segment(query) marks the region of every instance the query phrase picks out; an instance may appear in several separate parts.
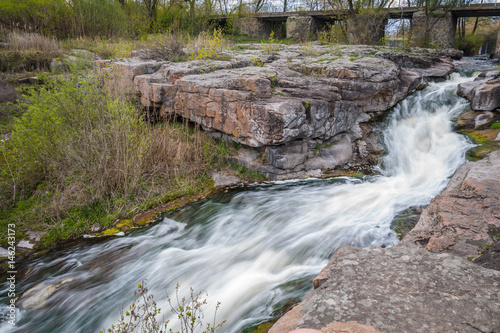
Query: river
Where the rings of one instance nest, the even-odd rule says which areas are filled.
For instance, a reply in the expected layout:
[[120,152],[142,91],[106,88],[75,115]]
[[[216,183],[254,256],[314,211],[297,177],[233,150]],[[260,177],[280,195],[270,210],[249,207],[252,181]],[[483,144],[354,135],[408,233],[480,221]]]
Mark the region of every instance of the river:
[[[282,181],[242,188],[202,200],[168,216],[152,227],[131,232],[125,236],[83,242],[51,252],[26,264],[22,283],[18,285],[22,293],[40,283],[56,285],[66,280],[47,301],[46,306],[37,310],[19,310],[16,328],[3,321],[0,332],[97,332],[117,321],[121,306],[130,304],[137,284],[144,280],[165,314],[169,316],[166,294],[175,295],[175,286],[179,282],[181,295],[186,295],[189,287],[206,291],[208,305],[205,312],[209,320],[217,302],[222,302],[217,318],[227,320],[220,332],[242,332],[247,328],[269,320],[275,311],[291,300],[299,300],[311,287],[311,282],[338,248],[346,245],[391,247],[399,241],[391,226],[395,217],[409,207],[427,205],[446,185],[451,175],[465,160],[465,152],[470,145],[464,137],[453,132],[451,121],[468,107],[468,102],[455,95],[457,85],[470,79],[454,73],[448,81],[430,84],[427,88],[412,95],[396,106],[385,123],[383,135],[388,154],[381,159],[377,176]],[[6,289],[2,289],[1,303],[7,305]]]

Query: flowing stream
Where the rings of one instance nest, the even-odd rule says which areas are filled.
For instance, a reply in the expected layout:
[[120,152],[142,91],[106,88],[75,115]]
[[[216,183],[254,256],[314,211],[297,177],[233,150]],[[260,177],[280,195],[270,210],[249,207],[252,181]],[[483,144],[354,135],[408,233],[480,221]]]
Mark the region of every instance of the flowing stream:
[[[228,321],[219,332],[238,333],[253,325],[269,320],[275,311],[291,300],[300,299],[311,287],[311,279],[320,272],[336,249],[345,245],[390,247],[398,242],[397,236],[390,226],[396,216],[409,207],[425,205],[444,188],[455,169],[465,161],[464,153],[470,145],[464,138],[452,131],[452,120],[468,107],[468,102],[455,95],[457,85],[470,79],[453,73],[450,80],[440,83],[432,83],[424,90],[416,93],[397,105],[388,120],[384,130],[384,138],[388,153],[380,162],[380,175],[357,178],[344,177],[324,180],[314,179],[276,182],[243,188],[200,201],[166,217],[153,227],[134,231],[123,237],[89,241],[51,252],[29,263],[18,295],[40,283],[57,285],[66,280],[48,299],[45,307],[35,310],[20,310],[16,328],[3,321],[0,332],[97,332],[117,321],[121,306],[130,304],[137,284],[144,280],[165,314],[169,315],[166,294],[175,295],[175,285],[180,283],[180,295],[185,295],[190,287],[207,292],[208,307],[205,311],[207,321],[211,319],[217,301],[222,302],[217,317]],[[6,291],[3,285],[1,304],[7,304]]]

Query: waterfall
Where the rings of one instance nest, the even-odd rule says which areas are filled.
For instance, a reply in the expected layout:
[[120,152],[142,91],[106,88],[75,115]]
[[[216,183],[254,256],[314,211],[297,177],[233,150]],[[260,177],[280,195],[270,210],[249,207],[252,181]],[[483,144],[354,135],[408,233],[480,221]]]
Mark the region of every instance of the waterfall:
[[[326,264],[334,251],[343,246],[393,246],[399,241],[391,226],[394,217],[409,207],[425,205],[444,188],[455,169],[465,161],[464,154],[469,145],[465,139],[452,131],[452,120],[467,108],[468,102],[455,95],[457,85],[470,79],[454,73],[449,81],[432,84],[399,103],[388,118],[384,133],[384,141],[388,154],[381,159],[378,175],[359,178],[342,177],[323,180],[316,179],[282,181],[241,189],[201,201],[166,217],[153,227],[132,232],[126,236],[77,245],[52,252],[29,263],[30,269],[21,287],[26,290],[42,282],[56,285],[69,278],[47,301],[47,306],[38,310],[23,310],[18,313],[18,325],[15,329],[5,322],[0,325],[0,332],[95,332],[108,327],[119,318],[120,308],[133,300],[133,289],[143,280],[147,280],[147,285],[165,314],[169,316],[166,294],[174,295],[177,282],[181,285],[180,295],[188,294],[189,287],[207,292],[209,308],[205,312],[207,320],[211,318],[217,302],[221,302],[218,318],[228,320],[220,332],[242,332],[245,328],[270,319],[273,312],[288,301],[301,298],[311,287],[311,280]],[[171,323],[175,329],[175,317]],[[2,298],[4,305],[9,300]]]

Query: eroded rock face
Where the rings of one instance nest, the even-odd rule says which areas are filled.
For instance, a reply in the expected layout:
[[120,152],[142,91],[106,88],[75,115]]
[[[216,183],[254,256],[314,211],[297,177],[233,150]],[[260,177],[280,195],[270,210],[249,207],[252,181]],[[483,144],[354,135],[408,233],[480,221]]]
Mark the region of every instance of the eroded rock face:
[[360,125],[382,114],[431,78],[446,76],[453,68],[448,58],[442,58],[443,54],[426,50],[425,61],[416,61],[420,57],[389,52],[382,48],[358,46],[346,49],[333,48],[329,46],[308,45],[304,46],[289,46],[274,52],[249,47],[245,52],[227,54],[234,60],[224,61],[193,61],[181,63],[146,61],[127,59],[113,62],[99,61],[97,66],[108,74],[106,85],[122,91],[129,91],[140,94],[143,105],[163,117],[175,114],[201,125],[203,129],[213,132],[214,136],[259,149],[265,155],[252,162],[236,159],[236,163],[247,164],[271,178],[276,178],[293,173],[313,173],[317,170],[331,169],[355,159],[359,162],[363,160],[372,161],[377,157],[370,158],[372,152],[379,153],[379,149],[372,139],[362,137],[370,131]]
[[494,151],[486,158],[480,161],[466,163],[458,169],[443,192],[431,201],[430,205],[424,210],[419,221],[413,230],[408,233],[398,246],[423,248],[429,251],[437,253],[450,253],[463,257],[469,257],[478,256],[481,251],[481,247],[492,242],[492,230],[500,230],[500,151]]
[[286,333],[297,328],[324,329],[333,323],[344,322],[354,322],[360,325],[366,325],[363,330],[347,329],[342,332],[496,332],[500,330],[500,302],[500,276],[498,271],[483,268],[464,259],[448,254],[434,254],[421,249],[396,247],[388,249],[344,247],[338,250],[330,262],[323,270],[323,282],[298,305],[283,317],[271,328],[270,333]]
[[491,111],[500,108],[500,78],[494,78],[498,71],[489,71],[483,72],[473,81],[459,84],[457,93],[461,96],[465,97],[471,101],[471,109],[478,111]]

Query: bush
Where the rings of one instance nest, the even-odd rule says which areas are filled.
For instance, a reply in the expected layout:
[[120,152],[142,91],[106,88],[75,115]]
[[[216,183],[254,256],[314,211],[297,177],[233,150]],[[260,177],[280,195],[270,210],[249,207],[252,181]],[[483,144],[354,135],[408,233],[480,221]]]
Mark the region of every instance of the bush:
[[126,36],[129,31],[128,21],[125,13],[118,2],[114,0],[71,0],[73,13],[73,35],[80,36],[99,36],[103,37]]
[[151,59],[160,60],[179,61],[185,55],[183,50],[184,44],[183,38],[179,35],[175,35],[169,32],[165,32],[165,33],[149,36],[144,46],[147,48],[147,58]]
[[[154,295],[149,292],[143,280],[134,293],[134,300],[125,312],[121,311],[121,317],[119,322],[111,326],[106,332],[113,333],[121,333],[144,332],[152,333],[173,332],[172,329],[168,329],[169,321],[159,321],[156,317],[160,315],[161,311],[154,299]],[[176,333],[193,333],[199,328],[203,330],[203,333],[213,333],[222,326],[226,322],[216,323],[217,311],[221,303],[217,304],[213,318],[213,322],[204,323],[204,307],[207,303],[206,299],[202,299],[202,292],[196,293],[191,287],[189,297],[179,297],[179,293],[180,285],[177,283],[175,299],[168,298],[168,302],[172,313],[179,319],[181,326],[181,330]],[[104,333],[104,331],[99,332]]]
[[192,60],[220,59],[221,55],[221,51],[227,47],[227,42],[224,38],[222,33],[222,29],[214,29],[213,36],[205,32],[201,32],[195,39],[190,40],[187,46],[188,51],[190,55],[189,58]]
[[478,53],[479,48],[483,42],[484,41],[484,37],[480,35],[467,35],[464,37],[459,37],[455,39],[455,48],[458,49],[463,50],[465,56],[472,56]]
[[150,126],[141,119],[142,108],[123,95],[115,95],[102,88],[101,78],[91,75],[84,77],[58,78],[41,87],[32,87],[23,93],[25,101],[21,106],[27,110],[15,123],[10,140],[0,144],[0,208],[11,211],[4,218],[3,223],[16,218],[20,221],[19,231],[25,226],[43,225],[52,241],[63,239],[89,230],[92,224],[98,223],[102,226],[108,226],[118,218],[128,217],[133,213],[183,195],[198,193],[211,184],[204,173],[216,166],[223,157],[213,156],[206,160],[205,151],[214,151],[208,147],[216,147],[215,142],[198,131],[192,132],[182,125],[166,123]]
[[51,35],[61,38],[65,38],[73,36],[123,36],[128,35],[131,29],[128,24],[129,20],[121,6],[117,1],[111,0],[2,0],[0,7],[0,22],[12,29],[22,29],[28,32],[39,32],[47,35]]

